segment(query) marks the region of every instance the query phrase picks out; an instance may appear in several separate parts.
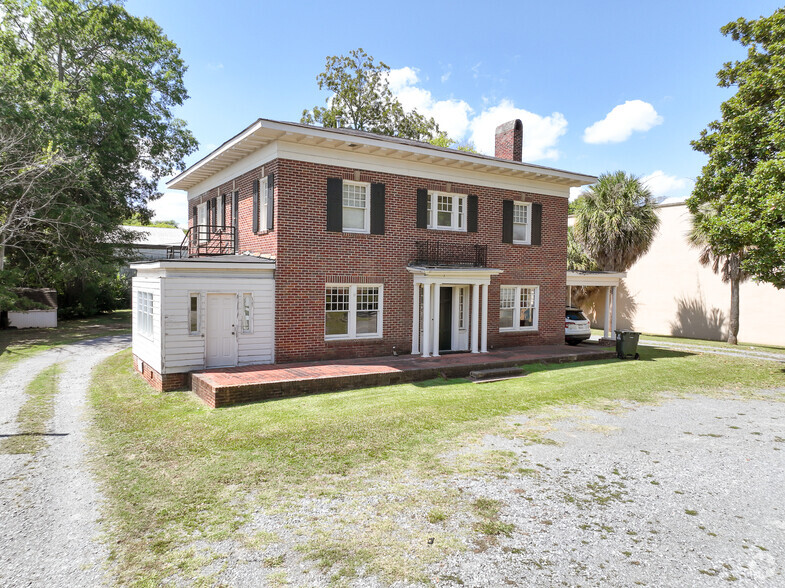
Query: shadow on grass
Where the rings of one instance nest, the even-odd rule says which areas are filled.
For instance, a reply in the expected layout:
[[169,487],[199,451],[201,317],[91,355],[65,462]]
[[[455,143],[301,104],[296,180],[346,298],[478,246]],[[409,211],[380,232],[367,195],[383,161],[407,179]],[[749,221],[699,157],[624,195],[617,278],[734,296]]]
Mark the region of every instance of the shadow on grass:
[[46,433],[28,432],[23,433],[11,434],[0,434],[0,438],[22,437],[27,436],[35,436],[58,437],[62,437],[70,435],[70,433]]

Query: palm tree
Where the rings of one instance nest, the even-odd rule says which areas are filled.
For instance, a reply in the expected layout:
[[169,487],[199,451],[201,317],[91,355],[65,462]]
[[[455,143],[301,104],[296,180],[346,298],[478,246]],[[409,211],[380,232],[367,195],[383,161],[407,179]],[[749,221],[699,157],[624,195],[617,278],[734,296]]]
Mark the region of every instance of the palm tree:
[[601,175],[597,183],[593,185],[575,201],[575,221],[573,232],[575,241],[599,270],[621,272],[630,268],[638,258],[647,252],[658,229],[660,221],[654,209],[655,202],[649,189],[642,184],[639,178],[621,171]]
[[714,249],[710,243],[705,227],[705,222],[717,213],[715,208],[711,204],[707,203],[700,207],[697,213],[692,216],[692,227],[688,237],[690,244],[700,250],[699,261],[703,266],[711,266],[714,273],[720,275],[723,282],[731,284],[731,295],[728,338],[728,343],[736,346],[739,327],[740,310],[739,305],[740,283],[747,280],[749,276],[740,268],[744,255],[744,249],[728,253],[721,253]]

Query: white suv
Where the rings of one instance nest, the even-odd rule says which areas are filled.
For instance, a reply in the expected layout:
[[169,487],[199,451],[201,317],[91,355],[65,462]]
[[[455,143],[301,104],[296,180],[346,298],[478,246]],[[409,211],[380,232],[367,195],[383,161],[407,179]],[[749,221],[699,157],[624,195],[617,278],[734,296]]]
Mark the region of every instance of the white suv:
[[591,335],[590,321],[586,319],[581,310],[576,308],[566,307],[565,334],[565,340],[568,345],[576,345],[582,341],[589,339]]

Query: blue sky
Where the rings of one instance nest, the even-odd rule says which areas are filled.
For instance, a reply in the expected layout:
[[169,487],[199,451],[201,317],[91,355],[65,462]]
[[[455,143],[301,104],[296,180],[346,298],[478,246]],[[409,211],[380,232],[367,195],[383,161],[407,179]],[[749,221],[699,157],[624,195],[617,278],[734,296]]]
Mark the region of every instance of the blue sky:
[[[455,140],[472,140],[481,151],[490,151],[494,126],[516,117],[524,121],[524,160],[594,175],[619,169],[644,177],[657,196],[686,197],[706,158],[688,144],[707,123],[719,116],[719,104],[733,93],[717,87],[715,74],[726,61],[744,57],[744,48],[718,32],[730,20],[770,15],[780,3],[766,0],[661,0],[654,2],[609,1],[514,2],[302,2],[127,0],[126,7],[134,15],[152,17],[180,48],[188,69],[185,80],[191,98],[176,114],[186,120],[201,146],[186,162],[191,164],[259,117],[298,122],[303,109],[324,104],[328,94],[318,90],[315,77],[324,69],[325,58],[359,47],[392,68],[390,83],[405,106],[433,116]],[[169,192],[152,205],[158,219],[174,218],[183,224],[186,214],[185,193]]]

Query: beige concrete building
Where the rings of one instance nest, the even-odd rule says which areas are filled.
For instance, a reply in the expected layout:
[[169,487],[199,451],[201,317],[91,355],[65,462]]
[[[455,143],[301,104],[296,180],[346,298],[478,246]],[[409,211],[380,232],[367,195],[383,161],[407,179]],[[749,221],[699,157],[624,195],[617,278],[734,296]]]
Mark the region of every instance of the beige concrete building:
[[[630,269],[618,288],[618,305],[617,328],[627,328],[645,333],[715,340],[727,339],[730,304],[730,285],[725,283],[708,267],[703,267],[698,260],[698,250],[689,245],[687,238],[691,225],[690,212],[683,203],[662,204],[657,209],[661,220],[660,228],[649,252]],[[778,290],[770,284],[758,284],[750,280],[740,285],[740,327],[738,337],[739,342],[785,346],[785,290]],[[605,293],[603,287],[597,296],[583,306],[595,325],[601,329],[604,322]]]

